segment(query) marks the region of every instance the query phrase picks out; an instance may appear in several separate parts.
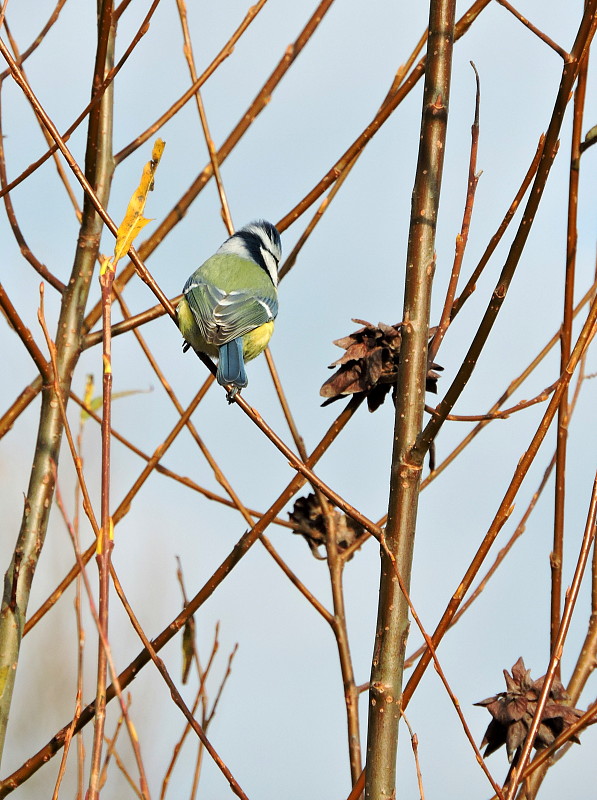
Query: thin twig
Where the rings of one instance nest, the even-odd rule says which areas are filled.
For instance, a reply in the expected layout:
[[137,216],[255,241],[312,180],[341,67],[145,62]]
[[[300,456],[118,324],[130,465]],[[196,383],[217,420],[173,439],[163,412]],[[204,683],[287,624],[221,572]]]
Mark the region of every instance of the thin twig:
[[[343,571],[346,559],[337,546],[337,523],[333,510],[318,486],[313,485],[313,489],[323,515],[326,534],[325,538],[326,554],[329,573],[334,613],[330,615],[326,612],[328,621],[333,631],[337,646],[344,689],[344,695],[347,723],[348,747],[351,775],[351,779],[354,785],[362,770],[358,697],[348,634],[343,585]],[[270,352],[266,350],[267,362],[280,404],[302,461],[308,460],[303,438],[300,434],[296,425]]]
[[[40,32],[28,47],[24,50],[19,59],[19,63],[22,64],[37,48],[42,42],[51,28],[57,20],[61,11],[67,0],[57,0],[56,5],[46,23],[42,28]],[[11,73],[8,69],[0,73],[0,84]],[[5,0],[2,15],[0,15],[0,19],[4,17],[4,9],[8,3],[8,0]]]
[[[463,615],[478,598],[485,588],[520,536],[525,532],[527,523],[541,495],[547,484],[555,465],[555,452],[545,471],[539,486],[531,498],[516,528],[508,541],[496,556],[495,561],[479,581],[477,586],[455,614],[450,625],[451,628],[458,622]],[[584,374],[584,361],[586,357],[586,352],[581,361],[579,375],[575,389],[573,400],[570,406],[570,416],[571,418],[583,383],[586,378]],[[405,668],[412,666],[425,650],[425,645],[423,645],[408,657],[405,663]]]
[[4,313],[8,321],[23,343],[35,365],[39,371],[41,376],[46,383],[52,380],[53,374],[45,356],[41,351],[34,338],[29,328],[25,325],[0,282],[0,308]]
[[[446,630],[499,532],[511,513],[515,497],[545,437],[554,418],[563,392],[595,333],[595,325],[597,321],[597,298],[592,303],[587,319],[580,333],[570,359],[539,425],[528,447],[523,453],[497,512],[471,563],[446,609],[432,637],[434,646],[437,647]],[[403,693],[406,706],[430,661],[428,650],[421,658]]]
[[[114,738],[111,742],[106,736],[105,741],[108,746],[108,753],[113,756],[119,769],[127,782],[139,800],[145,800],[146,795],[144,796],[142,791],[137,786],[125,766],[116,749]],[[107,762],[105,765],[105,771],[103,771],[103,780],[106,781],[107,766]],[[100,789],[103,788],[104,783],[100,780]]]
[[238,650],[238,643],[235,644],[228,657],[227,666],[214,700],[211,710],[207,716],[204,723],[205,728],[207,728],[215,715],[226,684],[232,672],[232,662]]
[[[206,667],[204,670],[201,669],[195,643],[193,643],[194,656],[197,664],[199,676],[199,684],[194,703],[191,709],[192,714],[194,716],[199,706],[200,701],[203,705],[203,717],[205,714],[205,709],[207,701],[205,685],[219,647],[219,622],[216,622],[214,639]],[[187,720],[184,727],[181,735],[174,747],[172,756],[163,778],[160,796],[160,800],[164,800],[171,777],[175,766],[186,738],[192,729]],[[180,580],[184,598],[184,605],[187,606],[188,602],[182,581],[182,571],[178,580]],[[199,742],[201,749],[203,744]]]
[[509,11],[526,27],[531,31],[542,41],[550,47],[561,56],[564,61],[566,61],[571,57],[568,53],[548,36],[534,25],[511,5],[507,0],[497,0],[497,2]]
[[[594,35],[597,24],[597,0],[588,0],[572,51],[571,59],[564,64],[561,78],[539,165],[524,213],[486,311],[459,370],[438,407],[442,415],[450,413],[456,401],[466,386],[504,302],[536,216],[557,149],[557,145],[566,107],[584,55]],[[442,427],[442,416],[434,416],[427,424],[418,440],[413,457],[422,458]]]
[[117,740],[121,731],[124,720],[122,714],[118,719],[115,726],[114,732],[111,738],[106,735],[104,738],[107,745],[107,750],[105,755],[100,778],[100,788],[104,787],[107,780],[107,773],[109,765],[113,755],[117,756],[115,748]]
[[[89,103],[62,136],[62,141],[66,142],[87,116],[96,114],[102,102],[102,98],[112,85],[114,79],[149,28],[149,22],[161,0],[153,0],[152,4],[140,26],[118,63],[109,70],[102,78],[96,81],[97,87]],[[0,197],[12,190],[27,178],[60,149],[59,145],[55,142],[41,157],[31,164],[15,179],[0,190]],[[7,75],[13,71],[9,68]]]
[[480,84],[479,74],[472,60],[471,65],[474,71],[476,84],[474,119],[471,128],[471,143],[466,198],[460,232],[456,238],[455,254],[451,273],[443,308],[437,328],[428,348],[428,364],[434,362],[439,348],[452,319],[452,311],[463,260],[468,239],[476,190],[480,174],[477,173],[477,160],[479,132]]
[[419,759],[418,750],[418,739],[417,735],[413,730],[405,713],[403,711],[402,717],[408,729],[410,735],[415,763],[420,800],[425,800],[422,776]]
[[[112,325],[112,336],[113,338],[154,320],[164,316],[167,312],[166,308],[160,303],[146,310]],[[82,345],[84,349],[97,345],[102,341],[102,331],[100,330],[86,334]],[[172,307],[176,307],[183,296],[179,295],[169,300]],[[119,285],[114,287],[115,292],[119,291],[122,287]]]
[[[559,341],[560,331],[558,330],[529,364],[511,383],[489,410],[485,416],[493,418],[503,404],[524,382],[535,369],[545,358],[551,350]],[[421,482],[421,489],[425,488],[443,472],[452,462],[485,427],[492,420],[488,419],[480,421],[429,475]],[[573,313],[575,317],[593,298],[596,284],[593,284],[587,291],[576,306]],[[384,524],[383,521],[377,524]]]
[[[55,473],[53,477],[56,488],[57,501],[73,544],[75,555],[87,593],[91,613],[97,628],[100,640],[100,648],[103,652],[112,677],[115,693],[119,700],[139,769],[141,784],[145,789],[148,798],[147,783],[137,737],[127,713],[110,650],[106,634],[94,605],[93,596],[77,544],[77,538],[72,525],[69,520],[58,489]],[[82,470],[82,465],[77,455],[77,451],[66,415],[66,409],[56,377],[54,389],[64,427],[64,431],[73,457],[79,485],[83,498],[83,505],[97,540],[101,532],[94,514]],[[57,375],[56,347],[50,338],[44,316],[42,283],[40,290],[40,301],[39,318],[50,352],[55,375]],[[54,463],[54,474],[57,467]]]
[[[260,534],[302,486],[306,480],[298,473],[270,508],[249,532],[243,535],[231,552],[207,582],[189,602],[188,606],[153,640],[153,649],[158,653],[184,625],[189,616],[196,612],[230,573],[257,540]],[[20,767],[0,782],[0,800],[23,783],[63,747],[68,725],[56,733],[49,743],[31,757]],[[308,462],[310,466],[314,466],[346,426],[363,401],[359,396],[352,398],[332,424],[311,455]],[[145,648],[118,677],[120,687],[125,688],[151,659]],[[94,703],[83,709],[76,726],[76,732],[80,731],[94,716]],[[107,694],[108,702],[115,696],[114,687],[108,687]]]
[[545,142],[545,135],[541,134],[535,154],[519,188],[511,204],[503,218],[496,232],[491,238],[485,250],[473,272],[459,296],[454,302],[451,313],[452,322],[466,301],[475,290],[477,282],[504,235],[532,181],[538,169]]
[[[29,247],[22,232],[18,223],[10,195],[5,193],[3,200],[8,220],[15,239],[23,256],[34,269],[52,286],[62,294],[65,288],[64,283],[57,278],[48,268],[37,259]],[[4,138],[2,122],[2,112],[0,107],[0,187],[4,188],[7,184],[6,165],[4,147]],[[4,84],[0,81],[0,100],[2,95],[2,89]]]
[[[425,72],[426,55],[415,66],[409,75],[395,92],[390,94],[387,101],[382,106],[371,122],[353,143],[303,199],[277,223],[278,230],[283,231],[299,218],[340,176],[344,170],[350,167],[356,154],[363,149],[388,119],[399,105],[423,76]],[[485,7],[489,4],[490,0],[476,0],[455,25],[454,41],[462,37]]]
[[[365,149],[361,149],[355,155],[334,183],[326,196],[321,203],[290,253],[281,267],[279,273],[280,281],[293,268],[300,252],[327,210],[361,156]],[[400,87],[407,74],[412,67],[416,58],[424,47],[427,37],[427,31],[425,31],[415,46],[408,59],[397,71],[390,88],[382,104],[388,103]]]
[[[67,146],[54,124],[42,106],[19,67],[8,51],[5,45],[0,38],[0,53],[8,63],[13,77],[27,98],[39,119],[53,139],[85,192],[86,201],[91,203],[112,234],[116,235],[118,227],[106,211],[104,206]],[[139,276],[148,286],[162,304],[171,317],[175,320],[175,311],[170,302],[140,259],[133,247],[131,247],[128,254]],[[90,168],[86,164],[86,170]]]
[[[587,59],[579,70],[578,82],[574,97],[574,108],[569,175],[567,219],[567,232],[563,308],[560,344],[560,373],[564,370],[571,352],[576,263],[579,174],[580,162],[580,147],[587,80]],[[552,652],[561,618],[562,586],[566,475],[569,412],[568,403],[568,390],[563,393],[558,411],[554,511],[553,549],[550,558],[551,578],[550,629],[550,645]]]
[[[447,415],[445,419],[450,421],[469,422],[489,421],[499,419],[506,419],[513,414],[526,409],[535,405],[546,401],[553,392],[557,385],[557,381],[529,400],[522,400],[515,405],[509,408],[480,415],[457,415],[451,414]],[[425,404],[425,410],[432,415],[441,413],[436,409]]]
[[563,613],[544,680],[540,695],[537,701],[532,723],[530,727],[517,764],[513,770],[508,785],[506,800],[512,800],[528,760],[542,717],[551,687],[556,675],[558,665],[561,660],[564,643],[566,639],[584,572],[595,537],[595,530],[597,522],[597,473],[594,480],[587,520],[573,579],[566,596]]
[[[264,5],[267,0],[260,0],[250,7],[241,23],[207,68],[168,110],[161,115],[155,122],[133,141],[115,155],[117,165],[129,156],[140,146],[149,139],[190,100],[195,96],[197,92],[213,73],[232,53],[236,44]],[[217,162],[221,164],[223,160],[218,152]]]
[[[77,199],[68,179],[67,175],[63,167],[59,154],[55,151],[53,154],[54,163],[60,179],[75,211],[76,218],[80,224],[82,220],[82,213],[79,207]],[[22,69],[23,59],[20,55],[17,44],[10,32],[9,25],[5,21],[5,27],[16,61]],[[53,143],[50,135],[42,124],[40,127],[42,134],[46,140],[47,144],[51,147]],[[6,186],[6,180],[2,180],[2,187]]]
[[112,384],[111,334],[111,304],[114,269],[108,261],[100,272],[100,282],[103,305],[103,351],[102,355],[103,371],[101,442],[101,528],[96,547],[96,558],[99,576],[99,623],[101,640],[98,645],[98,657],[96,695],[96,710],[91,760],[89,790],[90,800],[99,797],[99,786],[102,749],[104,738],[106,708],[107,654],[101,642],[108,641],[110,572],[111,556],[114,544],[113,525],[110,513],[111,437]]
[[[222,217],[230,236],[234,233],[234,227],[219,167],[215,145],[211,136],[200,89],[198,88],[195,95],[200,120],[213,171],[220,200]],[[184,52],[187,62],[192,82],[196,83],[197,75],[190,34],[185,0],[176,0],[184,38]],[[252,10],[255,16],[267,0],[261,0]]]
[[145,634],[126,598],[119,580],[112,565],[111,573],[115,588],[139,637],[142,641],[145,649],[168,687],[173,700],[180,709],[212,758],[229,783],[230,787],[241,800],[248,800],[246,795],[224,762],[212,746],[203,729],[196,720],[180,694],[168,672],[163,661],[158,655],[154,647]]

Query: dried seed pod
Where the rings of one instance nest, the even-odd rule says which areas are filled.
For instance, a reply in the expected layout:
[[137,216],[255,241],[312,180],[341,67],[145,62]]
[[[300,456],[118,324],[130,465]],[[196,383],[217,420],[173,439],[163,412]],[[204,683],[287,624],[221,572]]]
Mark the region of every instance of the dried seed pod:
[[[493,718],[486,731],[481,746],[485,748],[484,757],[488,756],[505,744],[509,762],[518,757],[528,735],[537,706],[537,702],[544,684],[545,676],[533,681],[521,657],[512,668],[511,674],[504,670],[507,690],[474,705],[486,707]],[[552,683],[533,745],[537,750],[547,747],[584,712],[565,703],[568,697],[561,682],[556,679]],[[571,736],[572,741],[579,743],[577,736]]]
[[321,507],[315,494],[311,493],[305,497],[298,498],[289,514],[290,520],[299,526],[297,533],[303,536],[315,557],[319,559],[325,559],[325,547],[330,528],[335,534],[337,547],[340,551],[345,550],[365,534],[364,528],[358,523],[336,508],[330,506],[330,514],[327,518]]
[[[354,322],[364,326],[348,336],[334,341],[336,345],[346,351],[343,356],[330,365],[330,369],[339,367],[320,389],[320,395],[328,399],[321,405],[325,405],[352,394],[366,393],[369,411],[374,412],[384,401],[391,389],[395,401],[396,384],[400,354],[401,336],[400,324],[388,325],[380,322],[377,327],[363,320],[353,319]],[[437,393],[437,382],[439,375],[434,371],[444,369],[436,364],[430,364],[426,382],[426,390]],[[435,329],[430,329],[430,339],[433,334]]]

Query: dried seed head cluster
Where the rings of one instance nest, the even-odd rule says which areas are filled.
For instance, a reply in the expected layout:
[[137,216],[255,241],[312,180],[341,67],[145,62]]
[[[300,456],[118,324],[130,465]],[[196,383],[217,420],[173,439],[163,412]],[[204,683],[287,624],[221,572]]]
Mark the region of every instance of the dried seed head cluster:
[[305,497],[298,498],[289,516],[291,521],[297,524],[299,528],[297,532],[305,538],[314,556],[322,560],[327,556],[319,548],[325,548],[329,527],[335,534],[337,547],[341,551],[345,550],[364,535],[365,531],[363,527],[338,509],[331,507],[330,514],[327,519],[315,494],[311,493]]
[[[486,746],[484,757],[488,756],[505,744],[509,761],[518,756],[528,734],[544,682],[544,676],[534,681],[530,678],[530,670],[526,670],[523,659],[519,658],[512,668],[512,675],[505,669],[504,674],[507,690],[475,704],[487,708],[493,718],[485,733],[481,747]],[[548,747],[567,728],[582,715],[582,711],[565,704],[568,697],[563,686],[559,680],[555,679],[550,689],[533,746],[537,749]],[[571,736],[571,741],[580,742],[576,736]]]
[[[369,411],[373,412],[383,403],[387,394],[392,390],[392,396],[395,401],[397,375],[400,355],[401,335],[400,324],[388,325],[380,322],[377,327],[363,320],[353,319],[354,322],[364,326],[348,336],[334,341],[336,345],[346,351],[342,357],[330,365],[330,369],[338,367],[337,371],[321,386],[320,395],[326,398],[324,405],[352,394],[366,393]],[[437,380],[439,376],[435,371],[443,368],[435,364],[430,364],[426,382],[426,390],[437,393]],[[429,331],[431,337],[435,329]]]

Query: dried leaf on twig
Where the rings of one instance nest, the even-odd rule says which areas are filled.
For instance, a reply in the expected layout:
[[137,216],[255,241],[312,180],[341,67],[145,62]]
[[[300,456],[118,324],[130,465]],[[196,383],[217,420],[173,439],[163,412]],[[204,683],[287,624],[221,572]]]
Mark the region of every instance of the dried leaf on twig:
[[154,144],[151,160],[145,164],[139,185],[131,197],[124,217],[118,229],[113,258],[104,262],[101,270],[102,274],[109,269],[114,271],[118,262],[129,250],[138,234],[150,220],[143,216],[148,194],[154,187],[154,176],[162,155],[165,145],[164,141],[158,138]]
[[186,685],[193,661],[195,650],[195,621],[192,615],[186,621],[184,625],[182,639],[182,683]]

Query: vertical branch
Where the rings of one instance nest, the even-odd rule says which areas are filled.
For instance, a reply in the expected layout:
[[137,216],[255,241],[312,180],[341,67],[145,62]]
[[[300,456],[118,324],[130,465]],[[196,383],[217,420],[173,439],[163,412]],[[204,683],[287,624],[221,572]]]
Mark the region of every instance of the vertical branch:
[[[39,427],[22,522],[11,563],[5,575],[3,600],[0,614],[0,754],[3,748],[31,585],[45,537],[55,482],[55,470],[58,463],[63,430],[63,423],[52,385],[43,387]],[[71,277],[63,295],[56,335],[58,383],[65,402],[68,398],[73,373],[80,354],[84,313],[103,223],[86,196]],[[112,115],[113,89],[111,85],[91,114],[87,142],[86,176],[102,203],[107,203],[113,170],[112,147]],[[95,80],[103,80],[106,64],[113,58],[114,32],[110,26],[110,35],[106,35],[106,17],[100,17],[103,22],[98,50],[104,54],[100,66],[96,65]],[[3,55],[11,65],[4,46]]]
[[427,353],[431,292],[435,260],[435,236],[443,166],[454,34],[455,0],[431,0],[419,154],[413,192],[406,270],[401,352],[399,374],[386,541],[392,559],[382,550],[379,607],[371,678],[366,780],[366,798],[379,800],[395,797],[396,755],[401,704],[403,666],[408,629],[408,605],[394,574],[393,559],[409,591],[422,462],[422,456],[413,452],[413,447],[422,428],[427,364]]
[[[580,155],[580,147],[588,68],[588,54],[579,70],[578,82],[574,99],[574,109],[569,180],[564,298],[563,319],[560,340],[560,373],[563,373],[571,353],[577,235],[578,198]],[[569,410],[568,388],[564,391],[558,411],[555,487],[554,526],[553,548],[550,559],[552,581],[551,592],[550,627],[550,645],[552,654],[561,616],[563,544],[564,540],[565,484]]]
[[97,544],[96,555],[99,574],[99,630],[96,696],[96,712],[90,774],[89,793],[89,800],[99,797],[99,784],[106,711],[107,654],[102,642],[108,640],[108,618],[110,561],[113,546],[112,523],[110,515],[110,466],[112,369],[111,364],[111,304],[112,286],[115,270],[110,262],[106,261],[100,273],[100,280],[102,300],[103,344],[103,394],[101,432],[102,453],[101,458],[101,529]]
[[[101,763],[105,724],[107,675],[109,657],[108,646],[108,616],[110,581],[111,555],[113,547],[113,520],[110,513],[112,367],[111,356],[111,304],[116,265],[123,254],[129,250],[137,233],[148,221],[143,215],[148,192],[152,190],[154,177],[165,143],[158,139],[153,148],[151,160],[144,167],[140,182],[129,203],[123,220],[118,229],[113,258],[103,258],[99,276],[102,302],[103,382],[101,433],[101,527],[97,534],[96,553],[99,574],[98,659],[96,690],[96,713],[88,796],[88,800],[97,800],[101,782]],[[142,789],[145,796],[143,774],[141,770]]]
[[567,688],[570,699],[572,705],[576,705],[587,680],[596,667],[595,653],[597,649],[597,548],[594,541],[591,574],[591,610],[588,627],[578,660]]
[[[591,590],[590,615],[586,634],[575,666],[567,686],[567,690],[572,706],[576,705],[589,677],[597,667],[597,661],[595,657],[597,650],[597,547],[594,541],[591,574]],[[581,373],[579,381],[584,377],[584,362],[581,366]],[[579,385],[578,383],[572,405],[576,402]]]
[[[82,577],[80,573],[76,578],[75,599],[75,613],[78,637],[77,660],[77,697],[80,697],[82,703],[84,680],[84,658],[85,636],[81,606],[82,584]],[[85,753],[82,733],[78,733],[77,738],[77,798],[83,797],[84,786]],[[75,496],[73,526],[73,543],[75,552],[80,552],[80,525],[81,487],[78,481],[75,485]],[[77,440],[77,452],[81,465],[83,456],[83,437],[84,417],[81,415]],[[92,375],[88,375],[85,390],[84,399],[86,403],[90,403],[93,396],[94,381]],[[77,716],[80,711],[80,706],[77,710]]]
[[[332,513],[327,513],[326,518],[326,527],[328,534],[326,538],[326,543],[332,541],[331,547],[327,546],[327,558],[330,577],[334,614],[333,621],[331,625],[336,640],[344,689],[344,694],[347,722],[348,745],[352,785],[355,785],[362,771],[362,762],[360,736],[359,711],[358,707],[359,693],[354,676],[354,672],[349,642],[345,608],[343,582],[343,571],[345,560],[338,551],[336,539],[337,532]],[[330,503],[325,503],[328,508]]]

